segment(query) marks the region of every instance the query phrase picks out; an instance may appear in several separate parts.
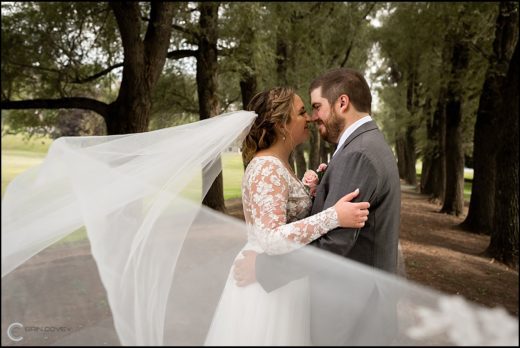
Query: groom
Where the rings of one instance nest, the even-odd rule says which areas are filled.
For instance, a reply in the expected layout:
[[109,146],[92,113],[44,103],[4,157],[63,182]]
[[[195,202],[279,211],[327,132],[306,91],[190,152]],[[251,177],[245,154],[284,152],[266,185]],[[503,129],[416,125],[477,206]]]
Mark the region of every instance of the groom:
[[[371,95],[368,84],[362,74],[352,69],[341,68],[328,71],[314,80],[309,87],[313,112],[312,117],[323,139],[338,146],[317,189],[311,215],[318,213],[334,205],[342,196],[359,188],[358,201],[368,201],[370,205],[370,213],[364,227],[360,229],[336,228],[309,245],[322,249],[387,272],[396,273],[397,267],[399,230],[400,222],[400,184],[396,160],[384,137],[371,117]],[[239,286],[245,286],[256,281],[269,293],[297,278],[293,270],[284,272],[284,268],[289,262],[291,255],[270,256],[266,254],[257,254],[251,251],[243,251],[244,258],[236,261],[234,276]],[[319,345],[339,345],[356,343],[350,339],[352,333],[338,333],[341,328],[341,321],[349,317],[349,313],[342,313],[339,306],[336,311],[324,312],[316,291],[313,291],[313,284],[323,284],[326,280],[320,279],[318,274],[311,275],[311,318],[327,318],[328,323],[313,324],[311,330],[313,343]],[[377,301],[382,301],[376,285],[365,303],[373,310],[378,310]],[[392,320],[393,315],[386,312],[380,314],[381,320]],[[345,291],[344,297],[348,297],[348,289],[338,290]],[[375,344],[384,344],[389,342],[371,342]],[[361,317],[359,325],[370,325],[370,323],[361,323]],[[393,333],[390,321],[388,326]],[[363,342],[370,338],[364,337]]]

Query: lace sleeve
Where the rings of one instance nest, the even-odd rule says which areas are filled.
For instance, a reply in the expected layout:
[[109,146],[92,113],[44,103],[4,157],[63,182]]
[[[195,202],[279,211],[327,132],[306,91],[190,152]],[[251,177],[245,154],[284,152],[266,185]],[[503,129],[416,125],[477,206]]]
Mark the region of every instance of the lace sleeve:
[[270,161],[265,161],[259,165],[249,178],[251,214],[255,235],[266,254],[283,254],[294,250],[313,241],[329,231],[339,226],[335,208],[331,207],[322,212],[298,221],[287,224],[287,205],[289,193],[289,175],[285,169]]

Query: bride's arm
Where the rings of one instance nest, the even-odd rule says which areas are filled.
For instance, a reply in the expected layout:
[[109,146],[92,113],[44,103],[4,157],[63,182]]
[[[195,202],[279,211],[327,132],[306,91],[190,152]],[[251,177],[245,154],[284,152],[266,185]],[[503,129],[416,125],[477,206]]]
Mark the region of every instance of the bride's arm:
[[263,249],[266,253],[271,255],[287,253],[309,243],[325,234],[330,230],[339,227],[338,218],[335,207],[331,207],[318,214],[287,224],[287,206],[289,195],[289,177],[285,169],[270,161],[264,161],[249,179],[249,198],[252,222],[255,229],[255,235]]

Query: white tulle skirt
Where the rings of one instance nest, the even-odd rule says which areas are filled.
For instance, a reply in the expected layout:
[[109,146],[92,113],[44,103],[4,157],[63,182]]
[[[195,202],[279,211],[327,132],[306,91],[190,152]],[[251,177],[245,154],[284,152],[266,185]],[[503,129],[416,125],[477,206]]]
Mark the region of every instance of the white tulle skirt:
[[[228,346],[239,345],[310,345],[310,299],[308,278],[304,278],[293,281],[285,286],[268,293],[257,283],[244,287],[237,286],[233,277],[233,266],[232,266],[225,286],[205,341],[205,345],[215,346],[224,345]],[[251,250],[250,246],[246,245],[242,250]],[[240,252],[236,258],[241,257]]]

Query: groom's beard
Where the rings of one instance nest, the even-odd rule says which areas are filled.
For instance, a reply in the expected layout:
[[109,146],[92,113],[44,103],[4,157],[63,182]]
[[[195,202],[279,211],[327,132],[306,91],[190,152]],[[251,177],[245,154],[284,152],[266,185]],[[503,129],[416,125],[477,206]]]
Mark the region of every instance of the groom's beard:
[[[341,118],[337,115],[332,108],[330,114],[326,122],[321,121],[317,124],[320,135],[324,140],[330,143],[337,144],[339,140],[339,137],[343,130],[345,125],[345,120]],[[322,124],[325,127],[321,127]]]

